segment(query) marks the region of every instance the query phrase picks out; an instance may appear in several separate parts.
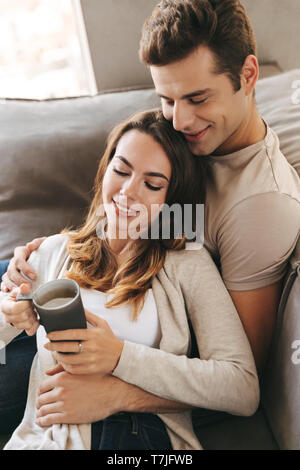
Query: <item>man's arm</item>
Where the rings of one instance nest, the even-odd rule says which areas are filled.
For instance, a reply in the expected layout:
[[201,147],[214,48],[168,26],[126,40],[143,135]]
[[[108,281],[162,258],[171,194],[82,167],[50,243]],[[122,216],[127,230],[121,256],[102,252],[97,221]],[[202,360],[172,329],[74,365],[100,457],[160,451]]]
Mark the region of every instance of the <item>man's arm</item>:
[[282,280],[272,285],[262,288],[249,291],[240,291],[228,290],[237,310],[251,346],[258,372],[262,373],[264,366],[266,362],[275,324],[276,316],[282,290]]
[[227,215],[218,233],[218,246],[222,277],[236,307],[252,348],[258,370],[261,374],[266,361],[270,344],[283,285],[283,280],[288,268],[289,261],[297,242],[299,235],[299,202],[290,196],[276,192],[270,192],[253,196],[244,200],[235,206]]
[[104,419],[113,414],[124,411],[131,412],[170,413],[186,410],[192,407],[181,403],[161,398],[110,375],[106,376],[94,375],[72,375],[66,372],[60,372],[44,380],[40,387],[39,396],[37,402],[37,424],[42,427],[54,424],[74,424],[89,423]]

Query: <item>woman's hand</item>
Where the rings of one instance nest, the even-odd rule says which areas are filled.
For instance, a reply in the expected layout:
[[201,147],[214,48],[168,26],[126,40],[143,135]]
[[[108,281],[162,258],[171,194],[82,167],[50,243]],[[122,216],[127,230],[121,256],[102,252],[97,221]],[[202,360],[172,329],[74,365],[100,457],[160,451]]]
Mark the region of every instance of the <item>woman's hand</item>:
[[[51,332],[46,336],[52,341],[43,346],[48,350],[53,352],[53,357],[60,364],[54,368],[52,372],[63,369],[72,374],[108,374],[112,372],[117,365],[123,349],[123,342],[119,341],[113,333],[106,321],[91,313],[85,310],[86,320],[96,328],[90,329],[77,329]],[[72,352],[76,354],[63,354]]]
[[36,332],[39,326],[39,322],[31,301],[21,301],[17,302],[16,298],[18,294],[26,294],[30,292],[30,287],[26,284],[21,284],[20,288],[15,288],[8,297],[3,300],[1,304],[1,309],[4,315],[6,322],[9,323],[19,330],[25,330],[29,336],[33,336]]

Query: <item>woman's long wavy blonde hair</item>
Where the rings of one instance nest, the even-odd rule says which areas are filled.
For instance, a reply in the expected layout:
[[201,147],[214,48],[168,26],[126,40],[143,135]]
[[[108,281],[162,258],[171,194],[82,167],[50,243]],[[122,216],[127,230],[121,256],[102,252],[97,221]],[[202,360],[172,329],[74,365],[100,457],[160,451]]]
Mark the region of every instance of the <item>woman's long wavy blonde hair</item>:
[[131,303],[134,307],[134,320],[142,308],[147,290],[151,287],[153,277],[160,271],[164,264],[167,250],[182,250],[185,245],[185,237],[169,239],[139,239],[135,246],[134,254],[130,256],[127,262],[118,267],[115,256],[106,240],[98,237],[97,232],[101,218],[99,210],[103,203],[102,194],[102,185],[104,176],[108,166],[114,155],[118,143],[124,134],[134,129],[152,136],[163,148],[167,155],[171,164],[171,177],[165,203],[171,206],[176,203],[181,205],[182,209],[184,204],[194,204],[204,202],[204,169],[200,158],[192,156],[183,136],[174,130],[172,124],[164,118],[160,110],[151,110],[136,114],[113,129],[108,138],[105,152],[100,162],[94,184],[94,196],[88,214],[84,223],[78,230],[68,233],[70,240],[68,244],[68,248],[72,264],[72,269],[66,273],[66,277],[73,279],[82,287],[101,291],[110,294],[114,294],[106,304],[108,308]]

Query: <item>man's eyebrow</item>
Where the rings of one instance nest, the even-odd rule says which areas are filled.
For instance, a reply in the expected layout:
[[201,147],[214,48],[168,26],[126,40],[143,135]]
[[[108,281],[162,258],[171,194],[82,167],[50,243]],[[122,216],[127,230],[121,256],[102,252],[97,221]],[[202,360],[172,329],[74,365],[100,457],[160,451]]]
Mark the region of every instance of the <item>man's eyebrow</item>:
[[[163,174],[158,172],[145,172],[144,174],[145,176],[160,177],[164,179],[169,182],[168,178]],[[124,157],[120,155],[114,155],[116,156],[114,157],[119,159],[129,167],[129,168],[134,169],[131,163]]]
[[[211,90],[210,88],[209,88],[208,88],[201,90],[197,90],[195,91],[182,96],[180,99],[186,99],[204,95],[212,91]],[[166,100],[170,100],[172,99],[162,94],[158,93],[156,94],[161,98],[168,99]]]

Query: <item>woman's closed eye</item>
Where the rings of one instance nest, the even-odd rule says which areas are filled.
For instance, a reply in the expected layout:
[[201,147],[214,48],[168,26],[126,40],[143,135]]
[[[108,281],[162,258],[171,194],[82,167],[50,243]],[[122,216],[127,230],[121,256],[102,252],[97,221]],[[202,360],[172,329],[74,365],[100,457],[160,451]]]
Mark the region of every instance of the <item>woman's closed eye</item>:
[[128,176],[128,173],[124,172],[121,171],[115,168],[112,170],[117,174],[121,176]]
[[154,186],[149,183],[150,182],[145,181],[145,185],[151,190],[154,191],[158,191],[162,189],[162,186]]
[[[152,184],[151,185],[148,181],[144,181],[145,186],[149,189],[153,191],[158,191],[162,189],[164,187],[162,186],[156,186]],[[125,176],[129,176],[129,173],[124,172],[116,168],[113,168],[113,171],[120,176],[125,177]]]

